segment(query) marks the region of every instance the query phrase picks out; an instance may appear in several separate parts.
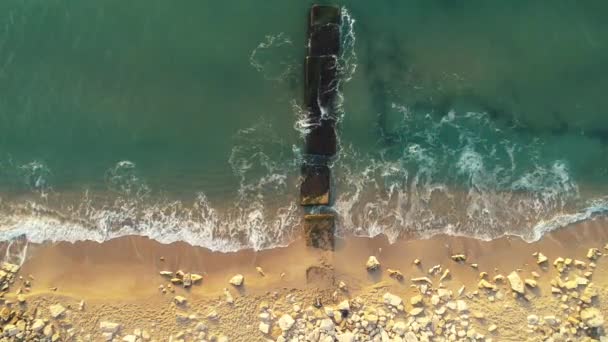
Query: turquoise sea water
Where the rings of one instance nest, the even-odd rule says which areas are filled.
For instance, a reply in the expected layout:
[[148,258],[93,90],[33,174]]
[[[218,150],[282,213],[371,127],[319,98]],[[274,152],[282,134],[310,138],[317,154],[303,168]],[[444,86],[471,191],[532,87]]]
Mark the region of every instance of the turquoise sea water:
[[[294,238],[302,212],[297,203],[299,169],[305,124],[301,106],[308,1],[275,1],[226,3],[186,0],[178,4],[152,0],[88,2],[65,0],[4,0],[0,7],[0,238],[11,239],[25,234],[30,240],[102,240],[128,234],[146,235],[164,242],[181,240],[215,249],[264,248],[285,244]],[[338,232],[365,235],[386,234],[390,239],[446,233],[491,238],[512,233],[533,241],[549,230],[608,211],[608,123],[606,91],[608,84],[608,25],[603,17],[608,7],[603,1],[567,2],[411,1],[344,1],[342,106],[340,126],[340,152],[334,161],[334,209],[340,216]]]

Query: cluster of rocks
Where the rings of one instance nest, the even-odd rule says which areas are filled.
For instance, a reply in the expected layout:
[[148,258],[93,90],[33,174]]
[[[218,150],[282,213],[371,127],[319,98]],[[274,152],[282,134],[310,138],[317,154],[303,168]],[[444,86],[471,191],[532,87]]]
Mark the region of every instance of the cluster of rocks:
[[165,278],[169,279],[169,284],[165,285],[163,284],[159,285],[159,290],[163,293],[169,292],[175,293],[174,286],[182,286],[185,288],[190,288],[193,284],[197,284],[201,282],[203,278],[202,275],[197,274],[193,273],[187,273],[181,270],[174,272],[168,271],[160,271],[160,275]]
[[[259,318],[259,329],[262,334],[276,338],[276,341],[319,341],[330,342],[379,341],[383,342],[448,341],[466,340],[483,341],[492,341],[492,338],[473,328],[472,319],[484,320],[483,315],[469,312],[468,304],[464,300],[455,298],[450,290],[444,289],[433,289],[424,284],[419,287],[419,294],[412,296],[407,305],[400,296],[387,292],[382,297],[382,302],[375,306],[358,297],[351,300],[343,300],[334,307],[327,306],[320,308],[312,306],[302,309],[299,303],[295,303],[289,312],[279,312],[271,309],[266,305],[260,307]],[[410,311],[405,309],[411,307]]]

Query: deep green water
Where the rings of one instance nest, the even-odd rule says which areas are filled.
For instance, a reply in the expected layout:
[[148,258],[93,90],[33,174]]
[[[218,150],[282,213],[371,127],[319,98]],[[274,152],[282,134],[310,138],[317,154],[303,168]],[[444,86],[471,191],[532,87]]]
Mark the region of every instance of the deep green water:
[[[182,240],[217,249],[262,248],[289,242],[301,215],[297,200],[301,139],[302,62],[305,51],[307,1],[276,1],[228,3],[184,0],[178,4],[165,1],[2,0],[0,6],[0,224],[4,240],[23,234],[32,239],[102,239],[132,233],[147,235],[162,241]],[[344,50],[343,114],[340,125],[341,151],[334,163],[335,209],[340,215],[340,233],[428,236],[440,232],[491,238],[512,232],[532,241],[548,230],[605,212],[608,192],[608,98],[604,94],[608,86],[608,2],[540,1],[419,1],[345,1]]]

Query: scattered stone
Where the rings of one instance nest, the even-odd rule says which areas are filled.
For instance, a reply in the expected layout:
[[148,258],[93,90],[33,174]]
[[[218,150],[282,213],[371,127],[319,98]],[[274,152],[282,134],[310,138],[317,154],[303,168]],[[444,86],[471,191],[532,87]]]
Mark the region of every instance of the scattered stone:
[[285,332],[291,329],[295,322],[293,318],[289,315],[288,314],[284,314],[278,321],[279,328],[284,332]]
[[536,315],[532,314],[527,316],[527,321],[529,325],[534,325],[538,324],[539,320],[539,317]]
[[436,265],[432,267],[428,270],[428,273],[432,275],[433,275],[441,270],[441,265]]
[[366,263],[366,267],[368,271],[373,271],[379,268],[380,267],[380,263],[375,256],[370,256],[367,261]]
[[586,257],[591,260],[593,260],[597,259],[597,257],[601,255],[601,253],[598,248],[590,248],[587,253]]
[[120,324],[106,321],[101,321],[99,326],[102,333],[105,333],[116,334],[121,327],[121,325]]
[[397,280],[402,281],[404,278],[403,274],[398,270],[388,269],[387,271],[389,274],[389,276]]
[[495,290],[497,289],[495,285],[491,283],[484,279],[481,279],[479,283],[478,284],[478,288],[483,289]]
[[548,261],[548,258],[546,256],[539,252],[537,255],[537,264],[542,264]]
[[244,276],[240,274],[238,274],[234,276],[229,280],[230,284],[237,287],[242,285],[244,280]]
[[603,316],[599,310],[595,308],[586,308],[582,310],[581,309],[580,315],[581,319],[588,327],[595,328],[602,326],[604,322],[604,320]]
[[257,265],[256,270],[260,276],[261,275],[263,278],[265,275],[265,274],[262,268],[258,266]]
[[185,297],[181,296],[175,296],[174,298],[174,302],[179,305],[183,305],[187,303],[187,299]]
[[466,261],[466,255],[462,254],[451,255],[452,260],[458,262],[462,262]]
[[566,266],[565,263],[565,259],[561,257],[559,257],[555,259],[553,263],[554,267],[561,273],[565,270]]
[[41,319],[35,319],[31,327],[34,332],[40,332],[45,326],[45,322]]
[[491,324],[488,329],[489,332],[493,332],[497,330],[498,326],[497,328],[497,325],[493,324]]
[[421,263],[422,262],[418,259],[414,259],[413,263],[415,264],[413,265],[420,265]]
[[411,305],[414,306],[422,305],[423,303],[423,299],[421,295],[417,295],[412,297],[411,296],[410,301]]
[[54,319],[58,318],[64,314],[66,310],[61,304],[54,304],[49,307],[49,312],[50,310],[51,317],[56,318]]
[[551,315],[547,316],[544,316],[543,318],[544,322],[550,325],[555,325],[557,322],[557,320],[555,316]]
[[193,274],[195,273],[191,274],[191,279],[193,284],[195,284],[201,281],[204,278],[201,275],[197,274]]
[[230,304],[234,303],[234,299],[233,297],[227,288],[224,288],[224,293],[226,300],[226,302]]
[[465,301],[461,300],[457,300],[456,302],[457,306],[457,311],[461,313],[468,311],[468,306]]
[[402,300],[400,297],[387,292],[383,296],[384,303],[392,306],[397,307],[402,304]]
[[173,272],[167,271],[160,271],[160,275],[163,276],[171,278],[173,277]]
[[524,294],[524,284],[521,279],[517,272],[513,271],[507,277],[509,281],[512,290],[520,294]]
[[432,281],[427,277],[419,277],[415,278],[412,278],[411,281],[415,283],[420,282],[425,282],[430,285],[432,285]]
[[450,278],[450,270],[448,269],[446,269],[440,278],[440,282],[448,278],[449,276]]
[[535,280],[531,279],[525,279],[524,281],[525,285],[526,285],[532,288],[536,288],[537,286],[537,282]]
[[340,281],[338,286],[340,290],[345,291],[347,291],[347,287],[346,283],[345,283],[342,281]]
[[193,282],[192,279],[192,277],[190,273],[185,273],[182,279],[182,280],[184,288],[187,288],[191,286]]
[[138,337],[134,335],[127,335],[122,338],[122,341],[127,342],[136,342],[138,339]]
[[20,331],[19,330],[15,325],[11,324],[8,324],[4,326],[2,330],[4,334],[10,337],[17,335]]
[[260,322],[259,325],[258,329],[264,334],[268,334],[270,331],[270,326],[269,324],[264,322]]
[[416,316],[423,312],[423,310],[425,309],[421,308],[418,307],[413,309],[408,313],[412,316]]
[[338,304],[338,310],[344,313],[348,313],[350,310],[350,304],[348,300],[345,300]]

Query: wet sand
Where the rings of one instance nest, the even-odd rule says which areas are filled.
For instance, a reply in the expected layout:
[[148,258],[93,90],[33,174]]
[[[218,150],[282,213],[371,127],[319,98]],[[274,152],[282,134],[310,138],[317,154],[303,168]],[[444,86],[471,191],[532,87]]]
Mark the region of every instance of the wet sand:
[[[552,231],[538,242],[528,243],[516,237],[505,237],[491,241],[441,235],[425,240],[402,240],[390,245],[385,237],[368,238],[350,237],[338,239],[334,253],[308,248],[301,239],[286,247],[260,251],[246,250],[234,253],[220,253],[182,243],[164,245],[143,237],[124,237],[101,243],[92,242],[29,244],[26,259],[19,272],[22,277],[33,276],[31,290],[25,292],[25,305],[17,305],[15,301],[17,290],[25,288],[20,280],[14,282],[4,297],[10,307],[16,306],[27,312],[39,308],[37,315],[48,317],[48,306],[57,302],[69,308],[67,316],[76,340],[103,340],[99,327],[100,321],[118,322],[122,325],[118,338],[137,329],[145,329],[157,342],[171,339],[195,340],[197,323],[205,322],[207,338],[224,336],[233,341],[264,341],[268,338],[276,340],[280,335],[275,323],[270,333],[265,335],[258,330],[258,307],[262,301],[271,302],[277,312],[288,312],[291,305],[289,295],[297,297],[297,304],[303,308],[312,305],[318,297],[325,306],[334,306],[344,299],[362,298],[371,303],[379,301],[382,294],[390,292],[404,298],[406,312],[410,307],[408,299],[419,292],[410,279],[417,277],[430,277],[434,287],[444,287],[456,293],[464,284],[466,295],[476,291],[480,272],[486,271],[490,280],[498,274],[506,275],[519,268],[522,279],[532,278],[531,271],[539,273],[538,288],[530,293],[533,298],[530,302],[510,304],[512,311],[504,312],[504,306],[488,302],[482,294],[470,296],[470,305],[484,312],[487,317],[496,317],[499,328],[493,340],[527,340],[530,332],[524,329],[504,329],[500,325],[515,327],[522,324],[534,304],[537,310],[551,312],[556,309],[549,282],[559,274],[551,264],[557,256],[589,261],[586,257],[589,248],[603,249],[608,240],[608,220],[598,219]],[[159,289],[160,284],[167,288],[169,281],[158,272],[179,270],[203,275],[202,282],[187,289],[177,286],[163,294]],[[608,289],[607,263],[604,257],[599,257],[592,281],[600,290],[598,305],[604,315],[608,315],[605,293]],[[436,265],[450,270],[450,276],[439,285],[440,274],[430,275],[427,270]],[[380,270],[368,273],[364,265],[370,255],[376,256],[381,263]],[[532,254],[540,250],[550,260],[541,268]],[[228,283],[234,274],[244,275],[244,286],[236,287]],[[388,268],[402,271],[404,279],[399,281],[389,276]],[[188,305],[183,306],[173,304],[175,295],[186,297]],[[466,254],[466,261],[461,264],[450,259],[453,254]],[[176,314],[196,315],[185,325]],[[226,303],[225,288],[234,296],[234,304]],[[320,271],[307,277],[307,268],[317,266]],[[508,283],[498,285],[511,298]],[[347,291],[338,290],[339,281],[346,283]],[[210,312],[217,312],[219,319],[206,318]],[[413,259],[421,259],[421,265],[414,265]],[[255,267],[262,267],[264,275],[259,274]],[[78,308],[81,301],[85,303],[84,311]]]

